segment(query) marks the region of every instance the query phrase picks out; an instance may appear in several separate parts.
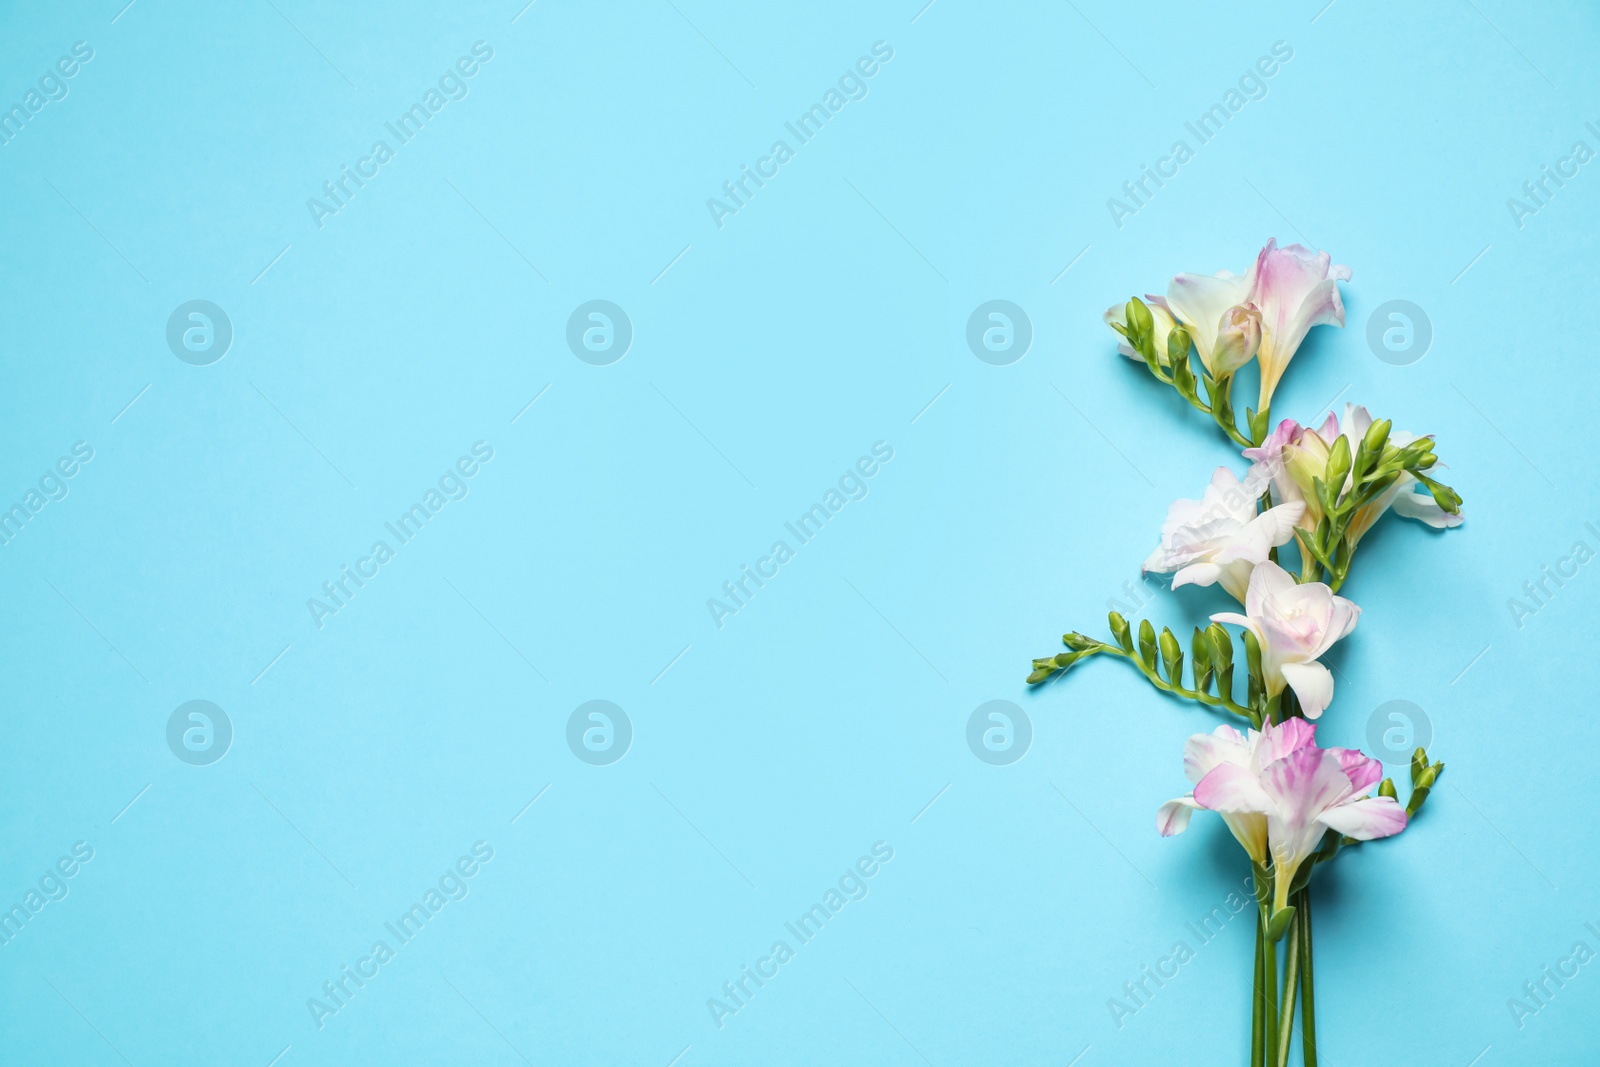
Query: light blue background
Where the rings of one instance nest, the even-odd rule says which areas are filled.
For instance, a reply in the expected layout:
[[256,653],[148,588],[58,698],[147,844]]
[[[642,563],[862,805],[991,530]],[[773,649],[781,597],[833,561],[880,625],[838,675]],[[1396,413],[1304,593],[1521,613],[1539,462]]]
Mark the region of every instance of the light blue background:
[[[1181,270],[1242,269],[1267,236],[1317,245],[1352,267],[1346,331],[1320,330],[1291,370],[1275,411],[1309,420],[1337,396],[1437,438],[1469,519],[1448,535],[1392,520],[1366,541],[1349,593],[1366,613],[1332,658],[1340,677],[1322,740],[1362,745],[1373,710],[1395,698],[1423,707],[1449,771],[1416,826],[1319,874],[1317,969],[1323,1063],[1567,1064],[1600,1056],[1600,964],[1590,964],[1519,1030],[1506,1002],[1600,923],[1591,681],[1598,579],[1591,563],[1519,629],[1506,602],[1600,523],[1593,433],[1598,176],[1589,164],[1519,229],[1504,202],[1592,133],[1600,17],[1580,3],[1112,4],[572,2],[348,5],[99,1],[9,6],[0,33],[0,100],[15,101],[79,39],[95,56],[0,154],[0,503],[9,506],[80,439],[95,456],[0,554],[5,673],[0,789],[0,898],[8,907],[80,839],[95,856],[0,954],[0,1044],[7,1062],[94,1064],[766,1064],[1239,1064],[1247,1043],[1248,924],[1236,920],[1119,1030],[1106,1004],[1242,880],[1242,858],[1213,820],[1172,841],[1153,833],[1155,806],[1182,790],[1182,738],[1215,720],[1098,661],[1035,694],[1021,680],[1066,628],[1096,629],[1150,547],[1166,506],[1235,458],[1216,433],[1114,353],[1100,310]],[[481,439],[495,459],[321,630],[305,602]],[[895,457],[740,613],[718,630],[704,605],[880,439]],[[495,858],[320,1031],[305,1004],[480,839]],[[495,58],[321,230],[305,205],[479,39]],[[879,40],[895,51],[868,87],[719,230],[705,205]],[[895,858],[720,1031],[705,1006],[878,840]],[[1280,40],[1294,57],[1137,215],[1115,226],[1105,204]],[[567,315],[594,297],[625,307],[636,337],[622,362],[595,368],[566,348]],[[965,347],[967,315],[995,297],[1024,306],[1036,335],[1020,363],[991,367]],[[197,297],[225,307],[236,337],[220,363],[190,367],[165,346],[168,314]],[[989,767],[966,748],[967,716],[991,698],[1025,706],[1035,739],[1020,763]],[[626,708],[636,735],[620,763],[587,766],[564,740],[572,709],[600,697]],[[166,747],[167,717],[192,698],[219,703],[236,730],[224,760],[192,768]],[[1420,363],[1382,363],[1364,340],[1372,309],[1394,298],[1424,307],[1436,336]],[[1141,613],[1184,625],[1221,605],[1215,591],[1155,594]]]

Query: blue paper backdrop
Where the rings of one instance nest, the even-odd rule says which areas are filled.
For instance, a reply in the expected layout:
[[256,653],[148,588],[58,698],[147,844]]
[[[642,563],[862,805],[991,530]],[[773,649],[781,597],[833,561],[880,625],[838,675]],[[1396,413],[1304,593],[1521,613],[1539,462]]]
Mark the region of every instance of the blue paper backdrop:
[[[1247,872],[1215,819],[1172,841],[1155,836],[1155,806],[1182,790],[1181,741],[1214,720],[1153,692],[1120,664],[1095,662],[1035,694],[1021,679],[1067,628],[1099,628],[1110,601],[1183,625],[1223,606],[1218,592],[1143,590],[1137,575],[1170,499],[1197,495],[1215,464],[1239,462],[1217,433],[1114,353],[1100,311],[1183,270],[1243,269],[1268,236],[1328,249],[1353,269],[1345,331],[1320,330],[1292,367],[1275,412],[1307,420],[1351,399],[1437,440],[1469,518],[1446,535],[1392,519],[1367,541],[1348,592],[1366,612],[1331,660],[1340,672],[1325,743],[1427,734],[1449,769],[1422,819],[1398,840],[1363,848],[1319,875],[1317,970],[1323,1063],[1591,1063],[1600,1053],[1600,972],[1575,945],[1600,951],[1593,676],[1600,514],[1590,417],[1597,379],[1592,308],[1600,203],[1597,14],[1581,3],[1004,4],[507,3],[97,2],[8,5],[0,43],[0,173],[0,505],[12,510],[0,559],[5,616],[0,878],[0,1037],[6,1063],[154,1064],[1237,1064],[1245,1058],[1250,928],[1224,905]],[[968,720],[994,699],[1024,708],[1009,765],[976,758]],[[968,345],[969,317],[996,299],[1020,307],[1007,353]]]

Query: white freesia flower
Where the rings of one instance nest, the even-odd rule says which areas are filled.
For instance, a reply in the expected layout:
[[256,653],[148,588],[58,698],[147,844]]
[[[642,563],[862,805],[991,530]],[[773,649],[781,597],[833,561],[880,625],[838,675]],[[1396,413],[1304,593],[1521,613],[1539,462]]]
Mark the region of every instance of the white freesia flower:
[[1225,270],[1213,275],[1181,273],[1174,277],[1168,287],[1166,303],[1190,333],[1203,363],[1214,376],[1220,373],[1213,361],[1219,335],[1233,309],[1248,304],[1254,284],[1255,266],[1251,265],[1251,273],[1242,277]]
[[1286,686],[1294,690],[1306,718],[1316,719],[1331,701],[1335,684],[1331,672],[1317,660],[1335,643],[1354,629],[1361,610],[1351,601],[1333,593],[1329,586],[1319,582],[1299,584],[1278,565],[1268,560],[1257,565],[1251,573],[1244,602],[1245,614],[1223,613],[1211,615],[1212,621],[1238,625],[1253,631],[1260,647],[1263,673],[1269,697],[1279,695]]
[[1287,502],[1257,514],[1256,503],[1267,482],[1241,482],[1227,467],[1218,467],[1200,500],[1180,499],[1171,504],[1161,532],[1161,542],[1144,563],[1143,572],[1173,573],[1173,587],[1219,584],[1238,600],[1244,603],[1253,568],[1267,559],[1270,549],[1289,542],[1305,507],[1304,501]]

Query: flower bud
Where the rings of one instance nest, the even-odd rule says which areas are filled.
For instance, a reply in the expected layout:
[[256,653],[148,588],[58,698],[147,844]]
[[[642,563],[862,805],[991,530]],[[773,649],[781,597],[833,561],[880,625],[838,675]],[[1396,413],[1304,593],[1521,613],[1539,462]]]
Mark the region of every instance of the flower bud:
[[1207,366],[1214,378],[1220,379],[1233,373],[1256,356],[1261,341],[1262,331],[1260,312],[1252,305],[1234,306],[1223,314],[1217,336]]
[[1156,663],[1157,649],[1157,643],[1155,633],[1151,623],[1147,618],[1140,622],[1138,634],[1139,652],[1140,657],[1147,668],[1153,669]]
[[1384,419],[1373,422],[1369,427],[1361,444],[1361,450],[1373,457],[1381,457],[1386,446],[1392,426],[1392,420]]
[[1212,650],[1212,659],[1219,671],[1232,668],[1233,644],[1231,636],[1221,624],[1213,623],[1206,630]]
[[1445,767],[1441,761],[1427,767],[1419,774],[1406,806],[1406,810],[1408,818],[1414,815],[1420,809],[1427,798],[1432,787]]
[[1341,435],[1336,440],[1329,453],[1322,477],[1330,501],[1337,501],[1344,489],[1346,479],[1350,471],[1352,459],[1348,438]]
[[1108,626],[1119,646],[1125,651],[1132,651],[1133,646],[1131,640],[1129,623],[1120,613],[1113,611],[1108,614]]
[[1136,349],[1142,350],[1144,340],[1152,336],[1153,328],[1153,318],[1149,309],[1138,297],[1132,297],[1125,307],[1126,325],[1131,334],[1130,339]]
[[1181,684],[1183,656],[1179,643],[1169,628],[1163,628],[1159,638],[1159,648],[1168,678],[1173,684]]
[[1194,689],[1208,693],[1213,670],[1210,647],[1205,632],[1195,626],[1191,641],[1191,650],[1192,670],[1194,674]]
[[1397,799],[1397,792],[1392,778],[1385,778],[1380,784],[1378,788],[1378,796],[1387,797],[1393,799]]
[[1192,341],[1189,332],[1182,327],[1176,327],[1168,335],[1166,341],[1166,350],[1162,355],[1164,365],[1175,367],[1180,366],[1187,367]]

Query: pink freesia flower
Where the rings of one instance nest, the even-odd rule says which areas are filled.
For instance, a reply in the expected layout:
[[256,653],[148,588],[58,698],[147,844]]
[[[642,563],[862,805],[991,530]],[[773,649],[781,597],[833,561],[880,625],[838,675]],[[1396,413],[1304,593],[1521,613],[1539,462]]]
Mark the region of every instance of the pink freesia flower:
[[[1246,481],[1271,480],[1276,500],[1305,502],[1306,507],[1299,519],[1300,527],[1311,532],[1323,516],[1312,482],[1324,474],[1330,449],[1340,436],[1346,437],[1353,457],[1374,420],[1365,407],[1347,403],[1342,419],[1330,413],[1320,427],[1303,427],[1291,419],[1284,419],[1258,447],[1243,450],[1244,456],[1254,461]],[[1392,485],[1353,515],[1347,527],[1347,536],[1353,547],[1389,508],[1404,517],[1413,518],[1435,528],[1448,528],[1460,525],[1463,516],[1444,511],[1427,490],[1416,491],[1420,484],[1412,474],[1403,471]],[[1418,436],[1404,431],[1390,431],[1389,442],[1400,449],[1418,440]],[[1352,483],[1347,477],[1346,490]]]
[[1171,504],[1161,531],[1161,542],[1143,564],[1143,573],[1173,573],[1173,587],[1219,584],[1242,604],[1253,568],[1266,559],[1271,548],[1288,543],[1305,507],[1304,501],[1289,501],[1257,514],[1255,503],[1268,484],[1266,479],[1240,481],[1227,467],[1218,467],[1200,500],[1180,499]]
[[1350,268],[1332,264],[1329,253],[1312,251],[1298,244],[1279,249],[1274,238],[1262,249],[1250,274],[1253,284],[1249,299],[1262,315],[1262,336],[1258,357],[1260,372],[1259,410],[1266,410],[1281,376],[1311,328],[1320,325],[1344,325],[1345,312],[1336,282],[1351,279]]
[[1294,690],[1306,717],[1316,719],[1331,701],[1335,684],[1330,671],[1317,660],[1336,642],[1354,629],[1361,610],[1352,601],[1337,595],[1325,583],[1298,583],[1277,564],[1267,560],[1257,565],[1251,573],[1244,601],[1245,614],[1220,613],[1210,616],[1213,621],[1239,625],[1254,632],[1260,647],[1263,674],[1269,696],[1278,696],[1286,686]]
[[1242,734],[1228,725],[1219,726],[1212,734],[1194,734],[1185,745],[1185,772],[1196,786],[1192,794],[1163,804],[1157,816],[1157,830],[1165,837],[1185,830],[1194,809],[1217,811],[1255,862],[1263,865],[1270,854],[1275,881],[1274,912],[1284,909],[1298,868],[1316,851],[1328,830],[1360,840],[1382,838],[1401,832],[1408,819],[1395,798],[1366,795],[1382,776],[1382,763],[1352,749],[1316,747],[1313,724],[1301,719],[1291,719]]

